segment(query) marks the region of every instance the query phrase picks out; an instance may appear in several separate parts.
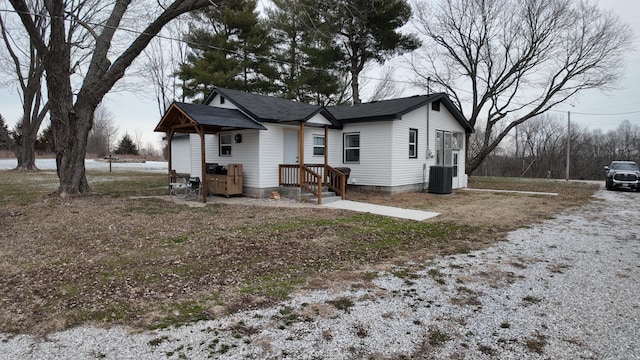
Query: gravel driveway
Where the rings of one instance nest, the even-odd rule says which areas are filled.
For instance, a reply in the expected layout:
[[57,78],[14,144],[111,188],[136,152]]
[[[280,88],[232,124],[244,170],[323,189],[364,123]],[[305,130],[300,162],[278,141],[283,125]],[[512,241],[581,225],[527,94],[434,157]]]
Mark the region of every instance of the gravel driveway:
[[88,326],[50,335],[46,339],[0,334],[0,359],[155,359],[159,358],[182,359],[218,358],[229,359],[457,359],[640,359],[640,219],[640,193],[599,191],[593,203],[580,210],[510,234],[508,240],[485,250],[438,259],[422,264],[410,264],[384,272],[371,272],[370,281],[355,283],[343,289],[299,293],[290,300],[268,309],[238,313],[228,317],[173,329],[131,333],[122,328],[101,329]]

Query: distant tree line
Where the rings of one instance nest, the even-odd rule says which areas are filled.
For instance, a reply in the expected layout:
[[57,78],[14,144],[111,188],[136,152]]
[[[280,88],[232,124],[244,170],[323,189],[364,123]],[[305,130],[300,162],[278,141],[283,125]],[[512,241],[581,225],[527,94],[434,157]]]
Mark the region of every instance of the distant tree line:
[[[510,138],[492,152],[474,174],[478,175],[545,178],[565,178],[567,155],[567,121],[545,115],[533,119],[517,127]],[[603,179],[603,167],[613,160],[631,160],[640,164],[640,126],[625,119],[615,130],[604,132],[600,129],[591,130],[584,126],[579,126],[573,123],[571,125],[569,173],[571,179],[586,179],[599,180]],[[485,136],[481,131],[472,136],[472,144]]]
[[[87,152],[99,157],[103,157],[112,152],[118,154],[139,155],[141,150],[140,141],[134,142],[130,135],[125,133],[117,143],[115,149],[112,144],[116,143],[118,128],[114,125],[113,116],[104,107],[99,106],[95,113],[95,117],[93,122],[93,126],[89,134],[87,142]],[[21,159],[20,152],[23,148],[24,134],[22,122],[18,122],[14,127],[10,129],[1,114],[0,117],[0,150],[12,151],[16,156],[16,158]],[[35,152],[40,155],[50,154],[54,153],[54,139],[50,123],[37,134],[34,147]],[[153,149],[144,149],[144,155],[157,155]]]

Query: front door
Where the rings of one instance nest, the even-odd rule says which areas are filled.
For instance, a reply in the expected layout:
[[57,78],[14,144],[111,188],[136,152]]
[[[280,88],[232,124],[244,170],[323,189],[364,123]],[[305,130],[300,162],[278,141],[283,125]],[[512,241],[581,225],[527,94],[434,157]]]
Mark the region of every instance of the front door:
[[298,130],[290,130],[284,129],[284,141],[283,152],[284,150],[283,158],[284,164],[298,164],[298,152],[299,148],[298,137]]
[[452,188],[459,188],[459,151],[454,150],[452,154],[453,158],[452,159],[453,172],[452,183]]

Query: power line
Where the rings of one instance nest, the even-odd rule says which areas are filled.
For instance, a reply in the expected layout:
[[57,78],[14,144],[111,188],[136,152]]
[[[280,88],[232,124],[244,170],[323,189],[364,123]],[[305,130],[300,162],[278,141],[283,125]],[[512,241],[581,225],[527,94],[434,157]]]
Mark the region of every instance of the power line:
[[[157,33],[154,37],[166,40],[180,42],[184,43],[192,47],[196,46],[205,47],[216,50],[238,55],[244,55],[240,52],[232,49],[223,48],[212,45],[206,45],[184,39]],[[635,111],[612,113],[599,113],[577,112],[571,112],[575,115],[594,116],[618,116],[640,114],[640,109]],[[86,24],[98,27],[109,28],[139,35],[151,35],[138,30],[135,30],[119,26],[109,26],[102,24],[87,21]],[[383,81],[388,81],[396,83],[416,85],[416,81],[392,79],[384,79],[366,75],[359,74],[359,77],[370,80]],[[264,60],[273,63],[279,63],[285,65],[293,66],[293,64],[287,61],[278,59],[269,56],[265,56],[250,54],[257,59]],[[327,69],[307,66],[308,65],[297,65],[308,70],[321,71],[332,71]],[[0,9],[0,12],[13,13],[17,15],[18,11],[7,9]],[[449,86],[457,91],[472,94],[472,92],[461,88],[457,88]],[[535,106],[535,104],[525,104],[514,102],[515,105],[526,107]],[[565,113],[566,111],[554,109],[547,109],[551,112]],[[41,16],[43,14],[37,14],[31,13],[28,15]],[[266,8],[263,0],[260,0],[262,6]],[[63,19],[66,21],[73,21],[70,19]]]
[[[623,112],[617,113],[595,113],[575,112],[570,112],[573,114],[591,116],[616,116],[627,115],[636,114],[640,113],[640,110],[638,111]],[[559,110],[553,110],[556,111],[561,111]]]

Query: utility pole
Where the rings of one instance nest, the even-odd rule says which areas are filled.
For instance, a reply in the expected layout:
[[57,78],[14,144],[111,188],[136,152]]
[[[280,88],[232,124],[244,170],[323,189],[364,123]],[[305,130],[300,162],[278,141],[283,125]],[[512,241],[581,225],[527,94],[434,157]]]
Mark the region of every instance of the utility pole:
[[571,133],[570,116],[570,111],[568,111],[567,133],[567,152],[566,165],[565,176],[565,180],[569,181],[570,171],[570,137]]

